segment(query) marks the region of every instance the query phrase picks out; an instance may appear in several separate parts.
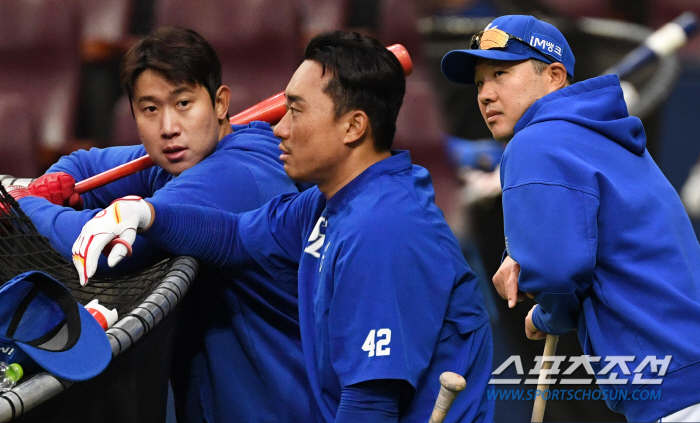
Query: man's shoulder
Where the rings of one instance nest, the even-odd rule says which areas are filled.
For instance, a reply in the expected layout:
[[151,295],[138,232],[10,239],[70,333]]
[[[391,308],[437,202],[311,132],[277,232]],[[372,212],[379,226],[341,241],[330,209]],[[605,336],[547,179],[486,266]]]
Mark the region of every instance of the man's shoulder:
[[348,232],[364,233],[363,237],[388,237],[401,238],[412,237],[421,232],[432,232],[435,225],[445,220],[433,200],[432,188],[429,193],[424,192],[413,184],[413,179],[404,175],[383,175],[364,188],[362,192],[350,201],[344,215]]

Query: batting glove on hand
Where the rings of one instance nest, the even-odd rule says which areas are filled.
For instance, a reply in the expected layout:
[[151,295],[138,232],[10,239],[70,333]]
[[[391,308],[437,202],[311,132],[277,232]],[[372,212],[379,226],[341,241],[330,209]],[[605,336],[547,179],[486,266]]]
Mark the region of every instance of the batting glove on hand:
[[[31,194],[26,187],[19,185],[13,185],[5,187],[6,192],[10,195],[16,200],[24,197],[32,195]],[[10,205],[5,203],[0,203],[0,210],[3,214],[10,215],[11,213],[10,209]]]
[[75,189],[75,179],[69,174],[62,172],[57,172],[44,175],[31,182],[28,188],[31,194],[37,196],[42,197],[54,204],[58,205],[71,207],[77,210],[82,210],[83,206],[83,200]]
[[137,230],[145,229],[150,225],[152,214],[148,203],[138,196],[128,196],[114,201],[110,206],[98,213],[95,217],[85,224],[78,238],[73,245],[72,252],[73,263],[78,271],[81,285],[85,286],[96,270],[100,254],[104,252],[108,257],[108,266],[113,267],[125,257],[130,256],[135,239]]

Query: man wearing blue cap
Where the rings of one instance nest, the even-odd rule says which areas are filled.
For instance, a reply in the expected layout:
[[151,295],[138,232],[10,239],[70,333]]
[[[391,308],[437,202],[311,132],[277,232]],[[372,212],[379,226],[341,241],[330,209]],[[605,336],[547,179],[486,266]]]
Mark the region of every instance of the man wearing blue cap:
[[[548,334],[560,335],[575,329],[609,407],[634,421],[700,421],[700,390],[687,388],[700,377],[700,324],[700,246],[676,192],[648,154],[643,126],[638,118],[629,116],[617,75],[607,75],[573,84],[574,57],[564,36],[554,27],[531,16],[502,16],[473,37],[469,49],[449,52],[442,60],[442,73],[453,82],[477,85],[479,108],[495,139],[509,142],[502,159],[501,176],[507,256],[493,279],[497,291],[512,307],[527,294],[537,301],[524,322],[529,339],[542,339]],[[656,401],[647,399],[660,394]]]

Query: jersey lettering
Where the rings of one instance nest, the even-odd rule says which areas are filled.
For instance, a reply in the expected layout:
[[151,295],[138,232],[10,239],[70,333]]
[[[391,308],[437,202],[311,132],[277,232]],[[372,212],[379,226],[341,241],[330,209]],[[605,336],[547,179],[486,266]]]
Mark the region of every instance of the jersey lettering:
[[321,257],[319,252],[324,243],[325,235],[326,219],[322,215],[317,222],[308,240],[311,244],[305,248],[304,252],[310,254],[316,258]]
[[374,343],[375,335],[375,330],[371,330],[368,335],[362,347],[362,350],[368,352],[368,357],[373,357],[375,354],[375,341]]
[[390,348],[387,347],[391,341],[391,330],[387,328],[382,328],[382,329],[370,331],[362,346],[362,350],[368,352],[368,357],[381,356],[386,356],[390,355]]

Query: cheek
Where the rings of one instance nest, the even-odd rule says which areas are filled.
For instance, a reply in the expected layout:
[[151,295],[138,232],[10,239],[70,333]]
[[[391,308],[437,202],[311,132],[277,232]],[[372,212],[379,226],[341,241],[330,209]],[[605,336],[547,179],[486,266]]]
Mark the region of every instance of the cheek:
[[144,119],[142,120],[137,120],[137,129],[142,143],[147,151],[152,148],[159,142],[160,138],[160,132],[158,123],[154,121],[149,121]]

